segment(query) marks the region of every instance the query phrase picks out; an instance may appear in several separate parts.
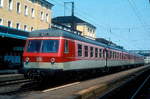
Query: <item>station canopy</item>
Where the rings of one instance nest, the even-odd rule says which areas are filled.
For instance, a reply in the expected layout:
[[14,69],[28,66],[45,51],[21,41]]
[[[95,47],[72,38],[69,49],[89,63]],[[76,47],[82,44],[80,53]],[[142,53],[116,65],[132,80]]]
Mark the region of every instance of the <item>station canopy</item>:
[[29,32],[20,30],[19,29],[9,28],[11,27],[1,26],[0,24],[0,37],[6,37],[18,39],[26,40],[29,34]]

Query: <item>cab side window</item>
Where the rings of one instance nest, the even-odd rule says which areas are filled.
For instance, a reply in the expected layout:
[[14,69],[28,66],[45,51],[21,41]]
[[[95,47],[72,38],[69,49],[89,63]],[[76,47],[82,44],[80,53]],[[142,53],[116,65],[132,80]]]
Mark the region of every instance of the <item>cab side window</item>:
[[82,45],[80,44],[78,44],[78,56],[80,56],[81,58],[82,54]]
[[65,40],[64,48],[64,52],[67,53],[69,52],[69,44],[68,40]]

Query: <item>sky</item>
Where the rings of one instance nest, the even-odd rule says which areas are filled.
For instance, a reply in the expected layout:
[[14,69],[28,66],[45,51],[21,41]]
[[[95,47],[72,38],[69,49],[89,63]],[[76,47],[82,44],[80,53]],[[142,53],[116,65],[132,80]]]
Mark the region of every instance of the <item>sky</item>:
[[52,17],[63,16],[64,16],[64,11],[66,16],[71,15],[71,4],[67,4],[65,11],[64,8],[64,2],[70,2],[74,1],[75,5],[75,16],[76,16],[96,26],[96,37],[100,38],[104,38],[108,40],[110,40],[119,45],[124,47],[125,49],[130,50],[150,50],[150,5],[149,0],[47,0],[54,5],[52,9]]

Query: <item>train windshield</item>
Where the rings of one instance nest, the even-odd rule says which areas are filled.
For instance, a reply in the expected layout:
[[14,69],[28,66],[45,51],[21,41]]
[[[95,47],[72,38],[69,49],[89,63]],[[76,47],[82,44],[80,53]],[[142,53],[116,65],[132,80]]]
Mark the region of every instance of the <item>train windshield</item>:
[[27,48],[27,52],[37,52],[50,53],[50,52],[54,53],[58,52],[58,48],[59,42],[58,40],[29,40]]
[[47,52],[45,53],[54,52],[58,52],[58,44],[59,46],[58,42],[59,44],[58,40],[43,40],[42,46],[41,49],[42,52]]

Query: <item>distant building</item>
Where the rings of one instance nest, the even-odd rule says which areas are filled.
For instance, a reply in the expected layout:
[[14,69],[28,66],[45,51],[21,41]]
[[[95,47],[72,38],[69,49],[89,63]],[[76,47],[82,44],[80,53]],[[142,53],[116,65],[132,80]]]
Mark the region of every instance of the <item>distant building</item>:
[[95,40],[99,42],[103,43],[109,46],[114,46],[121,49],[125,49],[123,47],[116,44],[111,41],[109,41],[103,38],[96,38]]
[[51,25],[51,8],[53,5],[47,1],[45,0],[0,0],[0,25],[11,27],[27,31],[30,31],[40,29],[49,28]]
[[146,58],[144,60],[146,64],[150,63],[150,56],[146,56],[148,57],[144,57]]
[[114,43],[103,38],[96,38],[96,41],[103,43],[107,45],[114,44]]
[[150,50],[129,50],[130,52],[139,54],[145,56],[149,56],[150,58]]
[[96,37],[96,31],[95,33],[96,27],[95,26],[79,18],[75,16],[62,16],[54,18],[52,20],[53,23],[58,24],[56,23],[64,25],[68,27],[71,27],[76,30],[81,31],[81,35],[87,37],[88,38],[95,39]]

